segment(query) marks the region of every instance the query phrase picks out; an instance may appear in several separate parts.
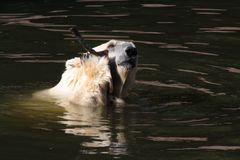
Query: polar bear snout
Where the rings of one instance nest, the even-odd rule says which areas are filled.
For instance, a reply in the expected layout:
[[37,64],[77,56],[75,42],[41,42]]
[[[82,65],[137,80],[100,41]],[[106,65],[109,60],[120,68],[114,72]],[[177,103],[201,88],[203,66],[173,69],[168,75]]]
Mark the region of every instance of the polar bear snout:
[[125,51],[128,57],[132,58],[137,56],[137,49],[136,48],[132,46],[128,46]]

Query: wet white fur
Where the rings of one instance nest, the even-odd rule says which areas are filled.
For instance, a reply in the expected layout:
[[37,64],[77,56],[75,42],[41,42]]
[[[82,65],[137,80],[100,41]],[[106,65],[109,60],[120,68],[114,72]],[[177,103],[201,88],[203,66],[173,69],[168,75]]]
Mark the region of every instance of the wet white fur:
[[49,90],[49,94],[53,96],[54,98],[63,99],[68,102],[85,106],[98,105],[105,105],[107,102],[107,93],[112,83],[111,75],[110,70],[108,64],[108,58],[104,57],[100,58],[94,56],[86,60],[82,60],[78,58],[71,59],[66,62],[66,71],[62,75],[60,82],[54,87]]

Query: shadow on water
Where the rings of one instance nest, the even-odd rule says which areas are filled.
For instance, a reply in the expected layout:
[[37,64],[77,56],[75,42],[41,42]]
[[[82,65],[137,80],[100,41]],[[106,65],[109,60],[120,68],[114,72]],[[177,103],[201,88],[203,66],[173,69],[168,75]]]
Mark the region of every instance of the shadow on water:
[[[239,113],[240,109],[239,90],[240,71],[239,58],[239,33],[240,29],[239,2],[234,0],[233,2],[214,1],[156,1],[100,0],[102,1],[91,0],[63,1],[58,3],[48,1],[14,1],[2,2],[0,6],[0,135],[0,159],[8,160],[21,159],[50,160],[59,159],[111,159],[115,158],[126,159],[182,159],[235,160],[239,159],[240,142],[239,131]],[[32,93],[56,85],[64,69],[64,63],[67,59],[77,56],[82,50],[68,29],[75,25],[79,26],[82,35],[93,47],[112,39],[117,39],[133,41],[136,45],[140,54],[138,71],[136,83],[132,93],[126,98],[127,105],[121,108],[106,108],[66,106],[62,107],[54,102],[45,102],[33,98]]]

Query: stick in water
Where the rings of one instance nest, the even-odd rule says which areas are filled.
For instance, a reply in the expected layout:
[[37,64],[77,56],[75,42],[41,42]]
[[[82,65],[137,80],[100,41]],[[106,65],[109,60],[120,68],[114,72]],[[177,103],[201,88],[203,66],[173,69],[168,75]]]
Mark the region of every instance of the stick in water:
[[71,28],[71,31],[76,37],[81,46],[88,52],[91,54],[95,55],[96,56],[106,56],[107,54],[107,52],[106,51],[98,52],[97,52],[89,46],[78,31],[76,27],[72,27],[74,28]]

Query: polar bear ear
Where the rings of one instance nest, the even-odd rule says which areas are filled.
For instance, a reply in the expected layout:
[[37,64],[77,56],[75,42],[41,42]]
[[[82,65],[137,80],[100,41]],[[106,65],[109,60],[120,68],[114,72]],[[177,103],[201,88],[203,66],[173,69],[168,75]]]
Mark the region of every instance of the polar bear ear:
[[93,48],[96,52],[108,52],[109,49],[115,47],[116,43],[116,40],[111,40],[103,44]]
[[115,47],[116,43],[116,40],[109,40],[111,41],[107,42],[108,44],[107,45],[107,49]]

